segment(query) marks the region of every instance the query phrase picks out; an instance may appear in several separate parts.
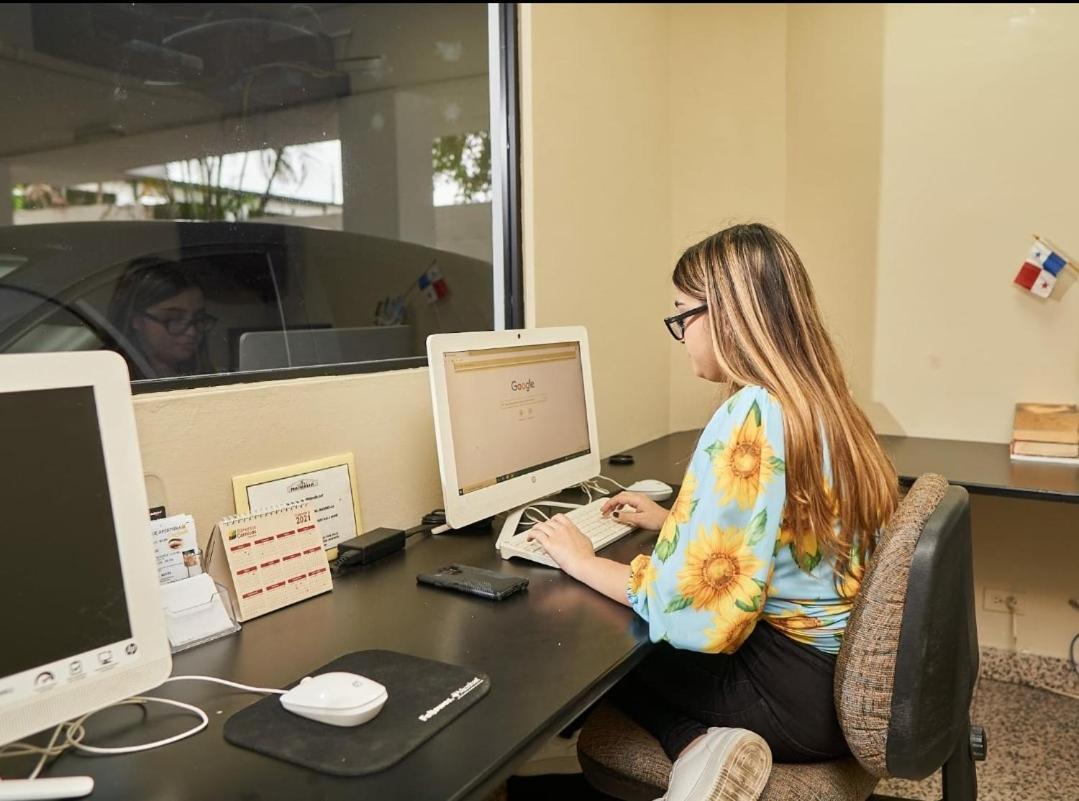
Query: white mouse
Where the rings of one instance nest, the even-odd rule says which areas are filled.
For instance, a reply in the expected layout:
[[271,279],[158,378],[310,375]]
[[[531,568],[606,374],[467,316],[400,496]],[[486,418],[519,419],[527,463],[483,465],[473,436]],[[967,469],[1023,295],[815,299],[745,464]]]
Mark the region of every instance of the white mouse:
[[361,675],[345,672],[330,672],[301,679],[301,683],[279,697],[283,707],[294,714],[327,724],[344,727],[354,726],[367,722],[380,712],[388,697],[386,687]]
[[656,501],[662,501],[668,499],[673,493],[673,488],[665,483],[655,479],[643,479],[632,484],[625,488],[629,491],[640,493]]

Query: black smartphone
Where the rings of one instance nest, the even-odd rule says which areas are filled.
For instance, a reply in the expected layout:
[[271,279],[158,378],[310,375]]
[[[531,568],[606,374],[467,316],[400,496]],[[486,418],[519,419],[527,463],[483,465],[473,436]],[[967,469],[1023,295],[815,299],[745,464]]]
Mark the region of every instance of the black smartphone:
[[447,589],[451,589],[495,600],[501,600],[526,588],[529,582],[527,578],[506,575],[480,568],[458,564],[449,564],[432,573],[417,574],[417,582]]

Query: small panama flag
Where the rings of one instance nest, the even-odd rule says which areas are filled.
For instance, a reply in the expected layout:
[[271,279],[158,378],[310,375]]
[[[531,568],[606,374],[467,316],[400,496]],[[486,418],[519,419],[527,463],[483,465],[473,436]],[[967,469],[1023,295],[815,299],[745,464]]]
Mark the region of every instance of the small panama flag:
[[1075,269],[1066,258],[1055,252],[1044,242],[1036,237],[1029,253],[1013,282],[1041,298],[1048,298],[1051,294],[1061,271],[1068,267]]
[[429,304],[433,304],[448,294],[448,287],[436,262],[418,278],[417,283],[421,293]]

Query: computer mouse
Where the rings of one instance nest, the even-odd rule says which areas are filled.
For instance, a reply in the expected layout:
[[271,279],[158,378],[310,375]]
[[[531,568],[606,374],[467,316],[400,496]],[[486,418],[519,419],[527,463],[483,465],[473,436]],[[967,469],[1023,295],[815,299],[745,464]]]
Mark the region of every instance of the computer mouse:
[[331,725],[345,727],[360,725],[375,717],[380,712],[388,697],[387,689],[381,684],[360,675],[346,672],[329,672],[300,680],[300,684],[280,696],[281,704],[286,710],[303,717]]
[[629,491],[640,493],[656,501],[660,501],[668,499],[673,493],[673,488],[663,482],[653,479],[643,479],[632,484],[625,488]]

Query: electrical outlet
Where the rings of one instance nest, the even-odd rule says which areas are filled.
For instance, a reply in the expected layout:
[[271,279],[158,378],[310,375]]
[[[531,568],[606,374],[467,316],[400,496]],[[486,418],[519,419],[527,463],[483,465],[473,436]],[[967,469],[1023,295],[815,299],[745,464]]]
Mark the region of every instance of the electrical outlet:
[[983,606],[985,610],[1006,613],[1013,610],[1016,615],[1023,615],[1025,611],[1025,602],[1023,594],[1006,590],[986,588],[984,594],[984,601]]

